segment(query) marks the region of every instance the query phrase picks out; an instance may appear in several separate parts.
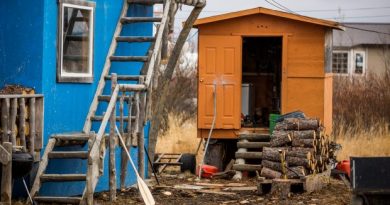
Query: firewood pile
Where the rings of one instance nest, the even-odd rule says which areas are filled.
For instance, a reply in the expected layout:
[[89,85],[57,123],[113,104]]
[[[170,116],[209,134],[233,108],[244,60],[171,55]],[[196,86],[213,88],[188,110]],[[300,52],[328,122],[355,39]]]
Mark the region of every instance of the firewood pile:
[[262,156],[262,168],[260,176],[273,179],[282,177],[283,169],[288,179],[299,178],[312,174],[326,171],[331,159],[335,157],[332,144],[328,136],[324,134],[324,129],[319,120],[315,119],[301,118],[286,118],[281,122],[277,123],[271,136],[270,145],[269,147],[263,147]]

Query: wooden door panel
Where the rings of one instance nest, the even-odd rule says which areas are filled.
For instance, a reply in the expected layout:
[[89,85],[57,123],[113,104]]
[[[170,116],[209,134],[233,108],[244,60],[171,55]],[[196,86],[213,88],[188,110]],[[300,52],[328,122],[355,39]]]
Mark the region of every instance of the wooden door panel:
[[200,36],[199,43],[199,73],[198,96],[198,128],[207,129],[211,127],[214,110],[213,112],[214,101],[213,94],[216,85],[217,107],[217,115],[215,127],[217,129],[240,129],[241,98],[241,50],[242,44],[241,37],[237,36]]

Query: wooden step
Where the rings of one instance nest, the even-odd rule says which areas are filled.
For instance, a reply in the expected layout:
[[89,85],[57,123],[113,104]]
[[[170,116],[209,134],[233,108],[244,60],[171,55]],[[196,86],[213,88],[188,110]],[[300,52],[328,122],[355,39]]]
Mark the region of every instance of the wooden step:
[[159,17],[124,17],[122,18],[121,19],[121,23],[126,24],[132,23],[149,22],[159,22],[163,19]]
[[266,147],[270,146],[270,143],[268,142],[237,142],[237,147],[240,148],[259,148]]
[[72,181],[86,181],[86,174],[43,174],[40,178],[41,182],[55,182]]
[[120,37],[116,37],[116,41],[119,42],[126,42],[130,43],[135,42],[151,42],[155,41],[155,37],[151,36],[150,37],[148,36],[149,37],[143,36],[118,36]]
[[179,166],[183,164],[179,162],[155,162],[152,164],[157,165],[169,165],[173,166],[174,165]]
[[78,61],[83,61],[88,60],[88,56],[72,55],[65,55],[64,54],[63,59],[67,60]]
[[81,41],[88,40],[89,36],[81,35],[67,35],[66,38],[67,40],[76,41]]
[[[111,96],[109,95],[99,95],[98,98],[99,101],[103,101],[108,102],[111,100]],[[125,102],[130,100],[134,97],[125,96],[124,99]],[[120,100],[121,96],[119,96],[118,95],[117,100]]]
[[[103,116],[92,116],[91,119],[93,121],[101,121],[103,120]],[[128,120],[128,116],[123,116],[123,119],[126,123]],[[116,121],[120,121],[120,117],[118,115],[116,118]],[[135,119],[135,117],[133,116],[131,118],[133,122]]]
[[88,151],[53,151],[48,154],[48,156],[49,158],[54,159],[72,159],[70,158],[79,159],[87,159],[88,157]]
[[81,202],[82,198],[83,197],[66,197],[48,196],[36,196],[35,198],[34,196],[34,201],[44,203],[49,203],[66,204],[78,204]]
[[148,60],[148,56],[110,56],[110,59],[111,61],[124,62],[132,61],[137,62],[146,62]]
[[156,4],[162,4],[165,2],[162,0],[127,0],[128,3],[135,4],[151,5]]
[[90,136],[90,134],[82,133],[65,133],[63,134],[57,134],[50,136],[53,138],[58,139],[56,140],[69,141],[88,141]]
[[[138,80],[142,77],[146,77],[143,75],[117,75],[117,80],[121,80],[136,81],[140,81]],[[106,75],[105,78],[105,80],[111,80],[112,76],[110,75]]]
[[264,141],[266,142],[270,141],[270,136],[269,134],[253,133],[250,133],[246,134],[240,134],[238,138],[241,139],[246,139],[252,141]]
[[245,164],[234,164],[232,168],[233,170],[240,171],[257,171],[262,169],[262,166],[261,165]]
[[262,152],[236,152],[235,154],[235,158],[238,159],[262,159]]

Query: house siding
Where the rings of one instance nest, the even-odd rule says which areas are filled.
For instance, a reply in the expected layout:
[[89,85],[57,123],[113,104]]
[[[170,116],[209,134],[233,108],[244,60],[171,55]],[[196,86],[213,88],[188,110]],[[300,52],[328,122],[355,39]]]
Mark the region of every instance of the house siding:
[[[56,0],[28,1],[19,0],[11,1],[0,1],[0,4],[0,59],[0,83],[5,84],[16,83],[26,86],[34,87],[37,93],[44,93],[44,139],[43,152],[49,139],[52,134],[71,132],[81,132],[98,84],[118,21],[122,10],[123,1],[101,0],[93,0],[96,4],[94,28],[93,74],[93,83],[58,83],[56,79],[57,65],[57,37],[58,15],[58,5]],[[40,194],[59,196],[79,195],[83,192],[85,182],[68,182],[64,183],[45,183],[40,190]],[[53,160],[48,166],[46,173],[86,173],[86,160]],[[146,43],[140,44],[125,44],[118,45],[116,55],[145,55],[150,44]],[[122,35],[130,35],[134,36],[147,35],[152,35],[153,27],[152,23],[139,23],[141,24],[123,26]],[[143,63],[124,63],[120,64],[112,63],[112,71],[120,73],[120,69],[127,69],[126,75],[139,74]],[[131,5],[128,10],[128,16],[153,16],[153,10],[151,6]],[[104,165],[104,175],[100,177],[96,191],[108,190],[108,155],[106,155]],[[116,151],[117,183],[119,188],[120,178],[120,151],[119,146]],[[133,185],[137,180],[129,164],[126,185]],[[137,161],[137,149],[132,147],[131,152],[133,160]],[[110,90],[110,81],[108,81],[104,93],[109,94]],[[145,126],[145,142],[148,142],[148,126]],[[97,113],[98,115],[103,113],[106,107],[99,107]],[[97,130],[99,125],[93,124],[92,130]],[[6,7],[8,12],[1,12]],[[80,149],[80,146],[73,149]]]

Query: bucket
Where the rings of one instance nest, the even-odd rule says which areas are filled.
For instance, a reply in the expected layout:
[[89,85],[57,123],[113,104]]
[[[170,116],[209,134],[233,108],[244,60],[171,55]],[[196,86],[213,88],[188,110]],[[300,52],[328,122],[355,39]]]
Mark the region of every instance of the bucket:
[[269,129],[271,135],[273,131],[278,119],[280,116],[280,114],[270,114],[269,117]]

